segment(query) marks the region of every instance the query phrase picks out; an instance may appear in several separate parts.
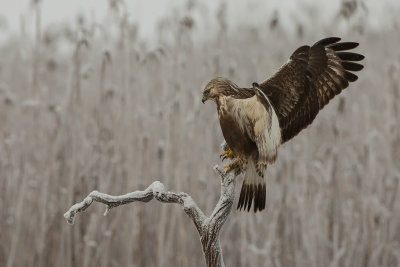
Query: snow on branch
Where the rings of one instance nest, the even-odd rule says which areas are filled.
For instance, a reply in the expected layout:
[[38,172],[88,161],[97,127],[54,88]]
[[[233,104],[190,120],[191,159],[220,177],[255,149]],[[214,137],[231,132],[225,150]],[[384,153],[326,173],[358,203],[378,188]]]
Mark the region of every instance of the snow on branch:
[[91,192],[83,201],[72,206],[64,215],[68,223],[73,224],[77,213],[84,211],[94,202],[100,202],[106,205],[105,216],[113,208],[122,205],[137,201],[144,202],[148,202],[154,198],[159,201],[165,203],[177,203],[181,205],[186,213],[193,221],[198,231],[204,254],[207,266],[224,266],[219,236],[222,228],[231,211],[235,194],[235,175],[232,173],[227,174],[221,167],[215,165],[214,169],[221,179],[221,195],[219,200],[210,217],[205,216],[202,211],[188,194],[184,193],[177,193],[166,191],[164,185],[158,181],[153,182],[148,188],[143,191],[137,191],[118,196],[113,196],[95,191]]

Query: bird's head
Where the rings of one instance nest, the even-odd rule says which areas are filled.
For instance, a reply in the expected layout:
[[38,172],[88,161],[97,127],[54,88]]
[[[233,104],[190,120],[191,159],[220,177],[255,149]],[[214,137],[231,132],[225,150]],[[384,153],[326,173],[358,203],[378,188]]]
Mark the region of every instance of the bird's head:
[[215,83],[214,79],[208,83],[204,89],[202,97],[202,100],[203,104],[208,100],[210,99],[215,101],[215,100],[220,94],[219,86]]
[[233,89],[233,91],[237,91],[238,89],[237,85],[236,85],[227,79],[225,78],[218,77],[213,79],[208,83],[204,89],[202,98],[202,102],[204,103],[208,100],[210,99],[214,101],[216,101],[218,97],[230,95]]

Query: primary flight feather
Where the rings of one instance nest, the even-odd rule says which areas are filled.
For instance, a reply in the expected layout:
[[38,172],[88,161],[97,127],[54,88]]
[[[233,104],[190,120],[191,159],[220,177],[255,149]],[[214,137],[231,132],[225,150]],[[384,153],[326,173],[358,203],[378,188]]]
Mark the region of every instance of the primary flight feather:
[[352,71],[360,71],[364,66],[356,62],[365,59],[363,55],[346,51],[357,47],[359,43],[351,42],[339,42],[341,38],[331,37],[319,41],[311,46],[303,46],[297,49],[291,56],[288,62],[281,67],[273,76],[260,84],[256,83],[250,88],[240,88],[228,79],[222,78],[215,78],[208,83],[203,92],[203,103],[210,98],[216,103],[221,129],[229,150],[223,153],[226,157],[235,157],[234,161],[228,166],[228,170],[243,171],[245,175],[238,203],[238,209],[250,209],[254,201],[254,212],[265,209],[266,193],[266,180],[264,176],[268,165],[276,161],[278,147],[295,136],[312,122],[318,113],[330,100],[358,78]]

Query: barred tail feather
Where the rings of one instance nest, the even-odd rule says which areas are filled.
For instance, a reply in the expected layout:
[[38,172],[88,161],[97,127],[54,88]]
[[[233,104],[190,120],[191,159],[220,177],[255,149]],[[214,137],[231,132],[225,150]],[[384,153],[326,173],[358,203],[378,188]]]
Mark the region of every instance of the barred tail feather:
[[245,176],[241,190],[238,204],[237,209],[241,210],[241,209],[245,210],[250,211],[253,200],[254,200],[254,212],[261,211],[265,209],[266,197],[266,179],[261,176],[257,174],[257,170],[255,164],[251,158],[249,160],[246,171]]

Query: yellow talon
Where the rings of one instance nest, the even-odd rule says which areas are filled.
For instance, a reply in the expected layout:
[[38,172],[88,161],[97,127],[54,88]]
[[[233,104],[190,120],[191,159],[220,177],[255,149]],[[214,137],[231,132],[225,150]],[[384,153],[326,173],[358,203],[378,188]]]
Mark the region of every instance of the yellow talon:
[[224,151],[224,152],[220,154],[220,157],[223,157],[227,155],[227,153],[228,155],[230,150],[226,150],[228,151]]
[[236,174],[240,173],[240,169],[237,165],[231,166],[233,164],[228,165],[223,167],[225,168],[227,173],[233,170]]
[[220,158],[222,158],[222,162],[223,161],[228,158],[234,158],[235,156],[231,149],[229,149],[225,151],[220,155]]

